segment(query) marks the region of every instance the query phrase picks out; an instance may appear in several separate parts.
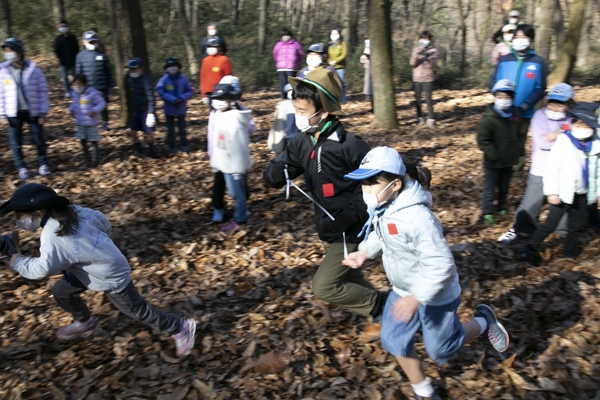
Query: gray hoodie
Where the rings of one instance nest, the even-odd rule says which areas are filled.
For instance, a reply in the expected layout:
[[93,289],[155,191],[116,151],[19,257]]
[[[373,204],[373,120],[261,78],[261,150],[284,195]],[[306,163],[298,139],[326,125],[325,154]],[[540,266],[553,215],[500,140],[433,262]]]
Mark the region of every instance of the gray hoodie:
[[40,239],[40,257],[35,258],[22,256],[15,260],[13,267],[22,277],[29,279],[39,279],[58,274],[64,271],[71,272],[84,286],[93,291],[109,291],[120,292],[130,281],[130,267],[127,260],[110,238],[111,228],[110,223],[104,214],[92,209],[74,206],[79,218],[79,228],[75,234],[61,237],[56,235],[56,230],[60,227],[58,221],[50,218],[43,227]]
[[382,215],[373,219],[374,231],[359,245],[359,249],[367,252],[369,258],[374,258],[381,250],[383,263],[388,278],[393,286],[393,290],[403,297],[413,295],[422,305],[439,306],[450,303],[460,296],[461,290],[454,260],[443,234],[441,224],[430,209],[432,202],[431,194],[415,181],[406,178],[404,188],[400,194],[386,209]]

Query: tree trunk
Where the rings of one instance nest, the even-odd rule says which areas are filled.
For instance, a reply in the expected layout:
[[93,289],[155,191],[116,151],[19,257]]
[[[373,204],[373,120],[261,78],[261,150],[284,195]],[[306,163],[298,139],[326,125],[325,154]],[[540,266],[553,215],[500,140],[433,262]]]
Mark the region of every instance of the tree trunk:
[[541,56],[547,61],[550,59],[554,17],[554,7],[556,0],[542,0],[542,12],[540,18],[540,25],[536,32],[537,43],[535,45],[536,53]]
[[577,50],[578,44],[581,34],[584,18],[587,0],[573,0],[570,11],[568,29],[565,36],[565,40],[555,68],[548,78],[548,87],[561,82],[568,82],[577,57]]
[[342,35],[344,37],[348,47],[349,53],[353,52],[355,48],[358,44],[358,31],[357,33],[358,25],[359,0],[344,0],[343,26]]
[[461,39],[460,62],[460,75],[464,77],[466,66],[466,57],[467,35],[467,29],[465,12],[464,12],[462,0],[457,0],[458,13],[459,19],[459,27],[461,34]]
[[189,28],[187,15],[186,14],[185,4],[186,0],[178,0],[178,18],[183,41],[188,61],[190,75],[195,82],[199,71],[197,58],[196,49],[193,42],[193,37]]
[[198,27],[198,16],[199,0],[193,0],[192,12],[191,21],[191,25],[192,33],[196,31]]
[[527,20],[525,23],[531,24],[533,27],[535,23],[535,5],[536,1],[534,0],[528,0],[527,3]]
[[590,38],[593,34],[594,20],[594,14],[593,1],[588,1],[586,9],[586,13],[584,17],[584,25],[582,33],[579,41],[578,48],[577,66],[582,67],[587,66],[591,52],[591,43]]
[[9,0],[0,0],[0,33],[1,37],[5,39],[11,36],[11,22],[10,13]]
[[232,0],[232,21],[234,26],[237,26],[238,24],[238,14],[239,0]]
[[62,20],[66,20],[66,15],[65,11],[64,0],[52,0],[52,4],[53,14],[55,25],[58,25]]
[[144,63],[145,71],[150,76],[151,71],[146,42],[144,25],[140,3],[140,0],[126,0],[130,21],[130,25],[132,41],[131,54],[142,59]]
[[374,90],[373,91],[375,122],[375,126],[385,129],[394,129],[398,127],[397,114],[396,112],[394,90],[392,45],[390,12],[391,10],[391,4],[390,0],[368,0],[368,17],[369,35],[371,43],[371,64]]
[[267,16],[268,0],[259,0],[259,15],[258,38],[258,50],[259,54],[263,53],[265,49],[266,31]]
[[[564,23],[565,23],[563,10],[561,5],[560,0],[556,0],[555,7],[556,11],[554,17],[554,31],[556,42],[555,56],[558,57],[558,54],[560,54],[564,40],[565,28]],[[584,40],[583,36],[581,40]]]

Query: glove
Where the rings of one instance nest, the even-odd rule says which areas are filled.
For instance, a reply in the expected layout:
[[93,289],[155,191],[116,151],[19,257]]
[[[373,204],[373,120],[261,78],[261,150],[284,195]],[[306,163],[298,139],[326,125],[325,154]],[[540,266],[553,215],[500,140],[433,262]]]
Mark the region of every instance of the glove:
[[17,232],[13,232],[13,234],[3,235],[0,241],[0,250],[2,255],[10,258],[14,254],[20,253],[18,245],[19,238]]
[[146,126],[150,128],[153,128],[156,124],[156,119],[154,114],[148,114],[146,120]]

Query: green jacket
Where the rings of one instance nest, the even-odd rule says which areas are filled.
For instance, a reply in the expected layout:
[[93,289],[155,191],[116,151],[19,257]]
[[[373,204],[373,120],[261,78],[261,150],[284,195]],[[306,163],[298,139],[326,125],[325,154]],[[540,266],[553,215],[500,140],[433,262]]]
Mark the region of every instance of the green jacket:
[[484,117],[477,130],[477,138],[478,146],[484,154],[484,166],[488,168],[501,168],[513,166],[517,164],[518,158],[525,155],[525,148],[526,134],[521,134],[517,126],[512,117],[506,118],[501,117],[495,109],[493,105],[489,105],[484,114]]
[[334,43],[330,43],[327,50],[328,56],[327,62],[328,64],[332,61],[336,61],[335,69],[345,69],[345,65],[347,53],[347,46],[345,41],[339,42],[339,41]]

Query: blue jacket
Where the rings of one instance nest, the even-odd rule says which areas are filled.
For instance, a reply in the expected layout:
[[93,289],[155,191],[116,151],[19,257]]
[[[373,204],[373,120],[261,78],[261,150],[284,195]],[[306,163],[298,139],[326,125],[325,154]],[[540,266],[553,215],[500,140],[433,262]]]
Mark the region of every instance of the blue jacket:
[[499,62],[490,80],[490,90],[498,80],[504,79],[508,79],[512,81],[516,84],[516,90],[514,102],[514,106],[521,109],[520,116],[524,118],[533,118],[535,104],[544,97],[546,88],[547,68],[545,61],[541,56],[535,54],[533,50],[524,56],[521,64],[513,52],[500,58]]
[[[186,77],[180,73],[172,77],[169,73],[165,73],[160,79],[156,86],[156,90],[159,95],[164,101],[164,114],[170,116],[182,116],[186,114],[187,109],[186,102],[192,98],[194,93],[193,89],[187,77]],[[181,99],[181,103],[175,104],[175,103],[177,99]]]
[[88,81],[87,84],[104,93],[110,88],[116,85],[112,73],[110,61],[105,54],[95,51],[84,49],[77,54],[75,64],[75,74],[82,74],[86,75]]

